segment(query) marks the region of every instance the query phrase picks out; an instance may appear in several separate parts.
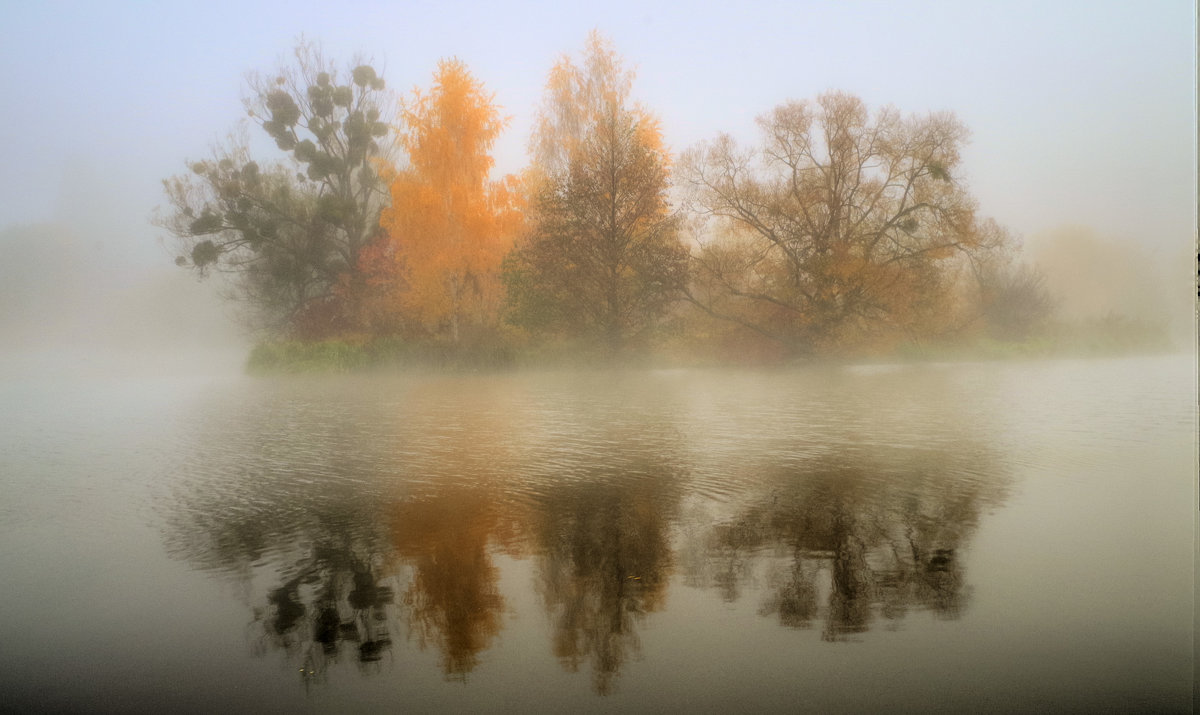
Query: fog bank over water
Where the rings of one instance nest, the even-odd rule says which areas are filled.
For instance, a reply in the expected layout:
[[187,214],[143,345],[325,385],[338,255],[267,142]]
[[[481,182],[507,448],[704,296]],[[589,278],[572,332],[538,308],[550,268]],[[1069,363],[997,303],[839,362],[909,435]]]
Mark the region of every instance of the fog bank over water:
[[394,375],[389,378],[57,380],[0,383],[0,574],[0,690],[14,711],[89,711],[104,702],[128,711],[543,712],[795,712],[799,703],[815,712],[1191,712],[1195,411],[1195,363],[1179,355],[1136,358],[791,369]]
[[[1192,712],[1195,698],[1197,551],[1196,2],[1141,3],[757,2],[460,3],[73,3],[48,0],[0,5],[0,97],[0,391],[0,712],[282,712]],[[301,73],[307,47],[318,47],[335,70]],[[708,221],[743,209],[769,231]],[[744,160],[742,151],[805,157],[788,166]],[[220,145],[242,126],[247,151]],[[383,150],[408,136],[390,168]],[[538,181],[489,182],[512,172]]]
[[10,227],[0,231],[0,251],[7,259],[0,263],[0,369],[22,373],[98,375],[112,373],[202,372],[238,370],[248,342],[238,331],[229,310],[219,297],[217,281],[200,282],[163,260],[160,266],[140,260],[118,233],[95,225],[88,232],[70,223],[59,222]]
[[1100,320],[1108,316],[1121,316],[1133,320],[1159,324],[1166,328],[1174,348],[1194,351],[1196,332],[1195,254],[1192,246],[1183,243],[1170,247],[1150,242],[1123,241],[1086,225],[1065,225],[1031,235],[1024,243],[1024,257],[1040,269],[1056,302],[1057,318],[1068,321]]

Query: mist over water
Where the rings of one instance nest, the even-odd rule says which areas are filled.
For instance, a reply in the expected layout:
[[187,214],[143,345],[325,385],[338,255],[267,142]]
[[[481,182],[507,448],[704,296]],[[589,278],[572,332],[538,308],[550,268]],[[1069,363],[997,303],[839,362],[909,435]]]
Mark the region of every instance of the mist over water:
[[0,464],[10,496],[0,514],[6,609],[0,679],[11,703],[71,708],[98,701],[114,709],[249,707],[284,709],[656,710],[668,707],[792,711],[800,701],[823,710],[861,711],[886,700],[895,711],[968,708],[985,701],[1022,709],[1187,711],[1190,700],[1190,534],[1193,503],[1194,373],[1187,357],[1141,359],[756,370],[564,371],[501,374],[256,379],[210,376],[2,382]]
[[1196,343],[1196,296],[1194,287],[1197,258],[1192,246],[1179,245],[1175,250],[1119,241],[1086,226],[1066,226],[1038,233],[1027,239],[1022,253],[1045,274],[1048,287],[1055,298],[1057,316],[1066,321],[1093,321],[1119,316],[1125,319],[1159,326],[1165,331],[1174,349],[1193,350]]
[[[295,2],[285,16],[268,7],[240,7],[238,27],[204,6],[65,8],[32,4],[0,10],[8,114],[0,188],[0,710],[118,712],[974,712],[1190,712],[1194,705],[1197,482],[1194,7],[1101,7],[845,6],[744,9],[605,5],[589,20],[570,7],[349,7],[334,32],[328,7]],[[194,170],[244,120],[256,172],[287,156],[240,103],[246,71],[265,71],[304,34],[342,62],[362,51],[387,80],[386,114],[409,87],[428,87],[437,57],[460,57],[508,124],[473,165],[494,179],[524,170],[550,68],[596,26],[639,72],[629,106],[648,113],[663,160],[663,218],[682,212],[684,152],[727,131],[746,150],[762,139],[754,118],[837,87],[862,100],[871,113],[893,105],[907,128],[947,110],[963,125],[962,166],[926,168],[971,191],[965,205],[1005,227],[1004,270],[1035,266],[1056,311],[1028,335],[996,335],[967,320],[964,342],[930,346],[955,315],[906,346],[899,322],[875,345],[869,329],[823,355],[798,357],[691,315],[674,302],[647,324],[660,352],[620,359],[526,339],[496,302],[495,360],[457,361],[458,316],[432,328],[400,309],[373,339],[396,357],[366,364],[362,322],[320,333],[321,310],[270,335],[244,327],[255,304],[227,300],[237,271],[200,278],[172,262],[197,256],[154,223],[172,211],[161,180]],[[263,338],[283,356],[274,375],[250,377],[252,349]],[[969,261],[912,290],[914,311],[928,291],[967,275]],[[277,178],[295,189],[311,178],[299,151]],[[703,238],[680,232],[694,261]],[[776,312],[745,313],[769,328]]]
[[68,222],[9,227],[0,232],[0,248],[8,259],[0,264],[0,368],[11,374],[52,375],[156,374],[173,371],[216,371],[232,374],[240,371],[247,343],[231,320],[229,307],[221,302],[215,282],[202,283],[169,265],[162,253],[153,257],[162,263],[137,260],[138,250],[131,250],[116,233],[95,225],[86,230]]

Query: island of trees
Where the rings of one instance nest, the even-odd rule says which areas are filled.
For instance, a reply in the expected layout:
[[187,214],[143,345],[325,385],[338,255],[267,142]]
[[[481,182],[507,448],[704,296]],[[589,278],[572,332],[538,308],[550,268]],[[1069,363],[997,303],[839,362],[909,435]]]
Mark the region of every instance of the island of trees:
[[251,155],[249,133],[236,134],[184,174],[164,181],[168,203],[156,220],[176,238],[177,263],[202,275],[220,273],[242,318],[261,338],[250,359],[257,368],[345,368],[384,364],[500,365],[520,361],[651,359],[684,364],[943,354],[969,346],[1024,350],[1044,339],[1055,305],[1041,272],[1019,261],[1016,240],[998,223],[981,215],[962,179],[961,153],[968,131],[951,113],[909,115],[838,91],[782,104],[758,118],[761,140],[746,147],[723,134],[672,157],[655,114],[632,98],[634,75],[601,34],[591,33],[579,58],[565,56],[551,69],[529,143],[531,164],[518,175],[495,176],[492,150],[506,123],[494,98],[460,60],[442,60],[428,87],[397,101],[369,62],[340,66],[325,57],[318,44],[301,42],[291,63],[248,80],[247,114],[279,148],[274,160]]

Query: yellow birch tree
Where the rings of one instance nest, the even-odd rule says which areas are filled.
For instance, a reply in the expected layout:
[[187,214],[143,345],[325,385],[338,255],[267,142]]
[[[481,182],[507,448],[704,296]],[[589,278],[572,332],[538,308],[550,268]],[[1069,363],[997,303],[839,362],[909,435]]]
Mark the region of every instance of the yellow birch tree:
[[399,138],[410,159],[409,168],[389,173],[391,204],[381,215],[380,226],[386,234],[382,245],[370,253],[368,273],[388,284],[385,305],[407,324],[419,326],[426,334],[458,343],[464,331],[495,328],[503,301],[500,266],[521,226],[520,195],[513,177],[493,182],[488,176],[495,162],[490,152],[505,123],[492,97],[460,60],[453,59],[440,61],[430,92],[417,90],[401,112],[406,124]]

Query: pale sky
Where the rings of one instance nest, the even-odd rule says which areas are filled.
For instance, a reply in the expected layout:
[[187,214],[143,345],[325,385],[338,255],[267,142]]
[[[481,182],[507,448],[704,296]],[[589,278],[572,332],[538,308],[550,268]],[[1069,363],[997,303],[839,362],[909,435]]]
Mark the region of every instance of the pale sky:
[[0,0],[0,97],[0,228],[84,216],[121,237],[123,252],[140,260],[170,262],[147,218],[163,201],[160,179],[185,170],[184,160],[200,158],[245,115],[240,102],[248,70],[270,71],[302,34],[322,42],[327,54],[344,61],[357,52],[376,59],[392,89],[427,86],[438,59],[457,55],[490,88],[512,123],[496,150],[500,169],[513,172],[524,164],[527,137],[547,72],[561,53],[578,53],[590,28],[601,29],[638,74],[634,95],[662,118],[668,144],[677,151],[723,131],[754,142],[756,116],[789,99],[811,98],[830,88],[856,93],[873,107],[889,103],[906,112],[953,111],[972,132],[962,171],[985,212],[1024,237],[1065,224],[1084,224],[1120,241],[1138,242],[1160,257],[1186,255],[1194,239],[1196,201],[1195,10],[1186,0],[1106,2],[720,2],[690,3],[620,2],[574,4],[562,2],[254,2],[36,3]]

